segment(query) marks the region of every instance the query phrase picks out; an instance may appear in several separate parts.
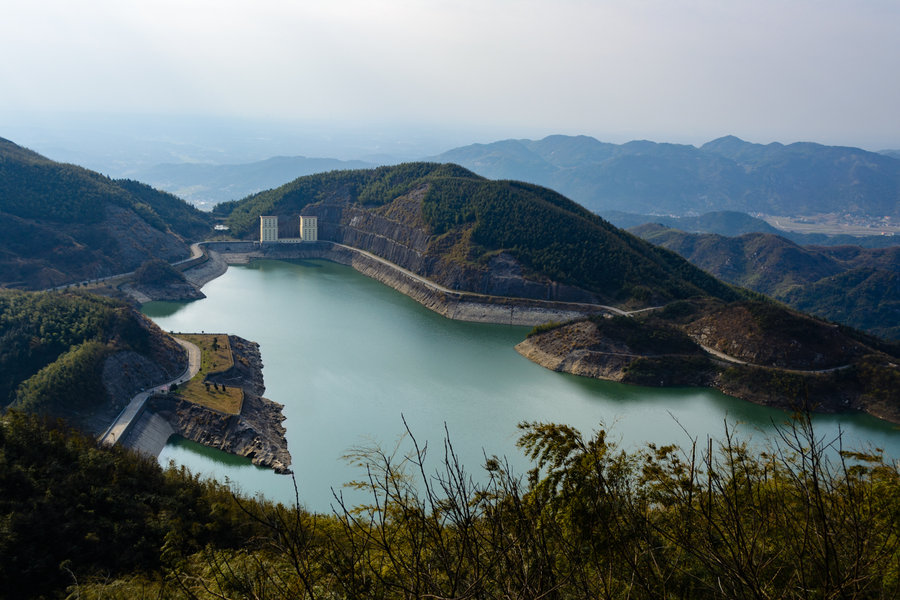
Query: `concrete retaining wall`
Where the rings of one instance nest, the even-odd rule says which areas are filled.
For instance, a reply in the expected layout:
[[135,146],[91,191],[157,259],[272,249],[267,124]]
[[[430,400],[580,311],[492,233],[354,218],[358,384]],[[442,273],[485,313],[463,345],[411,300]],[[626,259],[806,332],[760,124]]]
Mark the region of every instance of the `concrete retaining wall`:
[[259,244],[255,242],[217,242],[208,244],[208,249],[221,253],[224,259],[233,264],[241,264],[255,258],[280,259],[324,259],[350,266],[359,272],[391,287],[412,298],[424,306],[448,318],[466,321],[514,325],[533,326],[552,321],[567,321],[604,311],[597,305],[494,296],[488,296],[448,290],[427,282],[394,265],[347,246],[322,241],[302,244]]

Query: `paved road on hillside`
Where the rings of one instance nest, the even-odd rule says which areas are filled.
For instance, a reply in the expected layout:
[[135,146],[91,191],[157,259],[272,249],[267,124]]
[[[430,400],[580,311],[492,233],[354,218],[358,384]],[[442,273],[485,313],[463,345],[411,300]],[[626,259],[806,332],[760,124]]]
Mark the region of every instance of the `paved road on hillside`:
[[410,278],[430,288],[446,293],[488,298],[507,298],[511,300],[527,300],[531,302],[551,304],[570,304],[575,306],[590,307],[606,310],[619,316],[628,316],[638,313],[658,309],[663,307],[650,307],[632,311],[626,311],[619,308],[600,304],[557,301],[550,301],[538,299],[497,296],[461,290],[456,290],[445,287],[372,253],[347,245],[331,242],[335,246],[342,247],[366,256],[404,274]]
[[155,393],[167,391],[172,384],[180,385],[192,379],[200,370],[201,358],[201,351],[195,344],[176,338],[172,338],[188,351],[188,365],[185,371],[178,377],[168,382],[140,392],[136,394],[98,441],[104,445],[114,445],[119,442],[122,436],[128,429],[132,421],[140,414],[143,407],[148,398]]
[[[50,288],[46,288],[44,291],[62,290],[71,287],[76,287],[88,284],[94,284],[104,282],[108,282],[120,278],[128,278],[133,276],[135,271],[116,274],[94,279],[87,280],[80,282],[74,282]],[[190,246],[191,255],[188,258],[170,263],[173,267],[199,258],[203,255],[203,251],[197,242]]]

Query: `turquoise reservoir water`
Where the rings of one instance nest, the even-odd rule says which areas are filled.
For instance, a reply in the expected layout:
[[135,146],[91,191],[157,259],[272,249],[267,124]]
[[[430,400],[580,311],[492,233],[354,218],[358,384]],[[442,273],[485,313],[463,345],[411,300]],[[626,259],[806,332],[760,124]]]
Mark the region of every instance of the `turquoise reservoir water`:
[[[313,510],[326,511],[346,483],[365,474],[341,458],[355,448],[377,445],[390,453],[404,434],[404,418],[420,444],[428,443],[429,457],[442,458],[445,424],[456,451],[470,470],[477,473],[485,455],[506,456],[517,472],[523,473],[530,465],[515,446],[520,421],[551,421],[573,425],[586,432],[603,427],[625,448],[636,448],[647,442],[689,444],[692,438],[721,437],[726,419],[747,437],[762,440],[789,415],[702,389],[654,389],[604,382],[551,372],[518,355],[513,348],[527,334],[528,328],[458,322],[440,317],[401,294],[346,267],[323,261],[300,262],[260,261],[245,267],[230,267],[226,274],[203,287],[206,299],[190,303],[149,303],[143,311],[166,330],[178,332],[229,332],[260,343],[267,397],[285,405],[287,435],[301,502]],[[254,467],[246,460],[181,440],[170,443],[159,458],[232,483],[245,492],[287,502],[294,500],[291,478]],[[900,432],[894,426],[863,415],[816,417],[817,432],[831,439],[842,429],[846,445],[858,448],[870,445],[885,448],[891,456],[900,456]]]

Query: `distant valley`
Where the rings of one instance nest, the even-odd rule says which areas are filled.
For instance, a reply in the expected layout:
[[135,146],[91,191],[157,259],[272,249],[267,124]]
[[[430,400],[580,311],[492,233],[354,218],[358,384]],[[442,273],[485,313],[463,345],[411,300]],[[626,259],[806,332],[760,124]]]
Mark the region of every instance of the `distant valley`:
[[900,235],[860,235],[813,233],[801,233],[794,231],[787,231],[774,227],[765,220],[738,211],[714,211],[697,216],[682,216],[638,214],[619,211],[600,211],[600,215],[618,227],[625,229],[629,229],[646,224],[657,224],[691,233],[712,233],[728,236],[736,236],[748,233],[765,233],[778,235],[801,245],[819,245],[823,246],[856,245],[867,248],[879,248],[900,245]]
[[179,196],[202,210],[211,210],[216,203],[240,199],[261,191],[277,187],[300,176],[335,170],[358,169],[374,167],[372,163],[355,160],[349,161],[327,158],[309,158],[301,156],[284,157],[280,156],[257,162],[228,165],[188,163],[175,163],[161,164],[134,172],[133,177],[157,188]]

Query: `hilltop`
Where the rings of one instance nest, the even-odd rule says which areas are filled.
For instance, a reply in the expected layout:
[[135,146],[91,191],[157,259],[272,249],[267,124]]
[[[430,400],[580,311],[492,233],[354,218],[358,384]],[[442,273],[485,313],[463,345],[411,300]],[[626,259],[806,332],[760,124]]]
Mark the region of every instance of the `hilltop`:
[[209,217],[175,196],[157,191],[144,184],[127,180],[113,180],[101,174],[73,165],[58,163],[0,137],[0,286],[39,289],[131,271],[152,257],[170,261],[188,257],[189,253],[185,240],[203,237],[210,229]]
[[299,214],[319,216],[319,239],[341,243],[371,252],[450,289],[474,293],[577,302],[608,303],[639,308],[702,294],[735,300],[741,294],[697,269],[673,253],[657,247],[615,227],[578,204],[549,189],[521,182],[488,180],[453,164],[414,163],[368,170],[342,171],[303,177],[278,188],[218,206],[213,213],[226,218],[233,233],[242,239],[257,239],[260,214],[280,216],[282,227],[292,227]]
[[520,179],[555,189],[592,210],[682,215],[724,210],[780,215],[847,214],[881,218],[885,216],[900,217],[900,161],[895,156],[852,148],[806,143],[756,145],[728,135],[700,146],[634,141],[619,145],[601,142],[591,137],[554,135],[540,140],[509,140],[459,147],[431,158],[441,162],[455,162],[486,177]]

